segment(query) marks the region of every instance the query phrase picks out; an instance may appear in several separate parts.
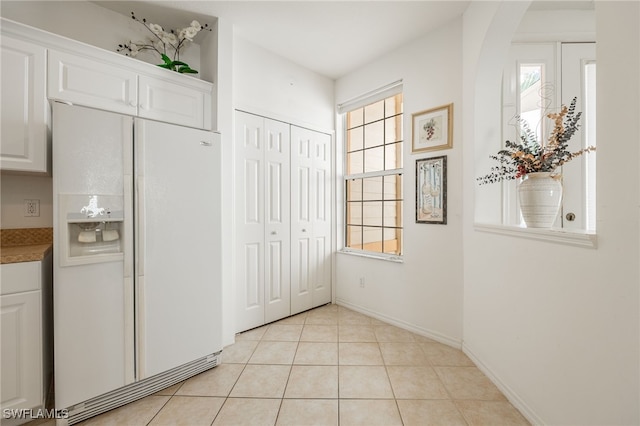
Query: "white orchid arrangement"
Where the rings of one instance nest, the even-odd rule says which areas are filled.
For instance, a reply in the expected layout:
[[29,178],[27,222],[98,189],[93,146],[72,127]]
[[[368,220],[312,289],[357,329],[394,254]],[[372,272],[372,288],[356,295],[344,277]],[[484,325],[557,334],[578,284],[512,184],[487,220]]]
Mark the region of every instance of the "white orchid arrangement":
[[[187,41],[192,41],[200,31],[204,30],[211,31],[208,24],[202,25],[194,19],[189,26],[178,30],[173,30],[165,31],[163,27],[157,24],[147,22],[145,18],[139,20],[132,11],[131,18],[144,26],[154,35],[146,42],[140,41],[135,42],[131,41],[118,45],[117,52],[123,52],[127,56],[135,57],[140,52],[147,50],[155,51],[159,54],[164,63],[157,65],[164,68],[181,73],[195,74],[199,72],[193,69],[187,64],[180,60],[180,49],[184,46]],[[173,51],[173,59],[168,55]]]

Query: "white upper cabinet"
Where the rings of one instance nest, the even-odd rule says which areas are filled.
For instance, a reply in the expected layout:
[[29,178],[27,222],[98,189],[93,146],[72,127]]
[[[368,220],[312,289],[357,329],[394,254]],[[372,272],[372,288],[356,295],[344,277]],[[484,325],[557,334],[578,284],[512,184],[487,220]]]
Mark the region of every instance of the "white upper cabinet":
[[139,89],[138,93],[139,105],[139,110],[138,114],[140,117],[169,122],[197,128],[211,129],[211,90],[206,87],[195,87],[186,83],[186,81],[179,81],[141,75],[139,79]]
[[125,114],[137,115],[137,73],[130,70],[91,58],[54,51],[51,51],[49,61],[48,84],[48,94],[49,98]]
[[0,169],[13,171],[43,173],[49,173],[49,143],[47,138],[48,106],[45,89],[46,79],[46,49],[38,45],[3,35],[1,39],[1,122]]
[[[55,51],[51,51],[49,61],[48,98],[96,108],[191,127],[211,130],[212,85],[197,79],[151,66],[151,70],[147,73],[97,58]],[[118,60],[132,61],[128,58],[117,57]]]

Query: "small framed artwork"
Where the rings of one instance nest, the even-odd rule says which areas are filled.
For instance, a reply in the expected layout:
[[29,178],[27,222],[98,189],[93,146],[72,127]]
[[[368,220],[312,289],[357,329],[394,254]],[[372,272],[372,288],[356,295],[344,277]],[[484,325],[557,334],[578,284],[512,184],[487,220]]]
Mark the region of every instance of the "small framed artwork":
[[424,152],[452,148],[453,140],[453,104],[446,105],[412,114],[412,153]]
[[447,157],[445,156],[416,160],[416,223],[446,224],[447,216]]

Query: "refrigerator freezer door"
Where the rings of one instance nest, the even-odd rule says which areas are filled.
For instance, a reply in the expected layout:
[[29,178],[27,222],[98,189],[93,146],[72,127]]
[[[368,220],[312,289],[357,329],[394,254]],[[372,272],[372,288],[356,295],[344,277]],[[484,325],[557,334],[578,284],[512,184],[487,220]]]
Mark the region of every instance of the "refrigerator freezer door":
[[221,271],[220,170],[221,146],[218,134],[163,123],[137,119],[135,125],[136,191],[137,241],[136,250],[137,282],[136,305],[138,379],[143,379],[221,350]]
[[132,161],[132,118],[95,110],[55,103],[53,107],[53,180],[54,202],[54,306],[55,400],[57,408],[65,408],[93,397],[134,382],[133,287],[132,279],[125,279],[124,259],[132,256],[131,233],[129,229],[122,256],[113,261],[66,266],[61,261],[61,254],[68,250],[61,232],[62,227],[67,226],[69,204],[60,202],[71,196],[90,199],[92,195],[104,195],[121,201],[123,219],[127,224],[132,223],[132,202],[125,200],[125,188],[131,187],[132,173],[124,170]]

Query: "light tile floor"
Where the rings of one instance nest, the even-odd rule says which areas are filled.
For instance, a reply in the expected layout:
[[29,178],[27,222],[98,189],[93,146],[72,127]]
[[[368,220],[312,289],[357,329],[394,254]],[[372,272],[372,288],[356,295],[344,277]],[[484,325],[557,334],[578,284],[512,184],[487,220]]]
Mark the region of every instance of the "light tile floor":
[[529,425],[525,419],[471,361],[460,351],[337,305],[328,305],[237,335],[235,344],[224,349],[221,365],[151,396],[83,422],[83,425],[278,425],[421,425]]

